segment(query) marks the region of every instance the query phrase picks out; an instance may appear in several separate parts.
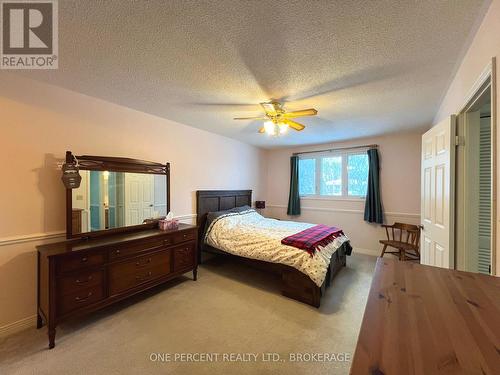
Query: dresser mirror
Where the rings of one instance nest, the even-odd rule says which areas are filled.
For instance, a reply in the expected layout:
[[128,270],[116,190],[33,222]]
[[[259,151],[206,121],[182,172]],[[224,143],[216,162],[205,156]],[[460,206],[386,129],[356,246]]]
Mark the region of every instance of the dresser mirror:
[[76,158],[81,178],[80,187],[67,190],[67,238],[93,236],[111,232],[119,232],[156,226],[159,218],[166,216],[170,209],[169,188],[170,177],[169,170],[169,164],[162,164],[133,159],[92,156],[73,156],[70,152],[66,158],[68,163]]

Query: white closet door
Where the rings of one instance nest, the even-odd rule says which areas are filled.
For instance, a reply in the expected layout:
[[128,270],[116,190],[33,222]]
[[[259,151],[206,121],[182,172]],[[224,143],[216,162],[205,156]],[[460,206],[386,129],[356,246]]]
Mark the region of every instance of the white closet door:
[[421,223],[423,227],[421,239],[421,263],[446,268],[454,268],[454,175],[455,149],[455,115],[445,120],[436,125],[422,136],[421,183]]
[[491,232],[492,228],[491,223],[491,209],[492,185],[491,181],[492,175],[491,152],[491,118],[480,119],[479,146],[479,189],[478,222],[479,226],[478,231],[478,257],[477,261],[478,271],[485,274],[490,274],[491,254]]

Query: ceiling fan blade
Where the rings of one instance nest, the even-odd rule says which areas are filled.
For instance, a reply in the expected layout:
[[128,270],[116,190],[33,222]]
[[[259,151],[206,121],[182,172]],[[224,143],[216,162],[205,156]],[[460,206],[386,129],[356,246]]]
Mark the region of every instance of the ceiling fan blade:
[[274,115],[275,115],[280,111],[282,111],[281,106],[278,102],[271,102],[269,103],[260,103],[260,104],[263,108],[267,114]]
[[244,117],[234,118],[234,120],[266,120],[269,118],[260,116],[258,117]]
[[266,128],[262,127],[257,131],[260,133],[264,133],[265,131],[265,129]]
[[289,126],[291,128],[297,131],[302,131],[305,127],[305,126],[297,122],[293,121],[289,119],[286,119],[282,121]]
[[282,115],[285,117],[292,118],[308,116],[313,116],[317,114],[317,110],[313,108],[308,109],[300,110],[296,111],[286,112]]

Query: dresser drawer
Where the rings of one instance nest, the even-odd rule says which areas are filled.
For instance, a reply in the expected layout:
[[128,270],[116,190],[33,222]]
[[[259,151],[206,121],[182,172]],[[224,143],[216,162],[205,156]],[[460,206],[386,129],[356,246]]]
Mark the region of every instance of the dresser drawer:
[[174,261],[174,271],[185,269],[189,268],[194,266],[195,246],[195,242],[190,242],[172,249],[173,253]]
[[98,266],[104,264],[104,255],[101,253],[97,253],[93,252],[95,253],[86,254],[70,255],[72,256],[63,257],[58,260],[58,266],[57,268],[59,273],[64,273],[88,267],[93,266]]
[[86,288],[97,285],[102,285],[103,279],[103,271],[94,271],[90,272],[80,272],[70,276],[66,276],[59,279],[59,292],[61,295],[65,295],[80,291]]
[[159,249],[164,246],[164,238],[160,239],[157,239],[153,241],[135,243],[118,245],[109,250],[109,259],[112,260],[119,259],[124,257],[129,256],[143,252],[148,251]]
[[173,238],[173,242],[176,244],[181,243],[187,241],[195,240],[197,235],[196,231],[190,230],[192,231],[183,231],[178,233],[174,233],[172,236]]
[[96,285],[65,295],[60,298],[60,311],[58,315],[64,314],[99,301],[103,299],[104,295],[102,285]]
[[121,292],[170,273],[171,264],[170,262],[171,254],[170,250],[163,251],[136,258],[132,260],[111,265],[109,269],[109,286],[110,296]]

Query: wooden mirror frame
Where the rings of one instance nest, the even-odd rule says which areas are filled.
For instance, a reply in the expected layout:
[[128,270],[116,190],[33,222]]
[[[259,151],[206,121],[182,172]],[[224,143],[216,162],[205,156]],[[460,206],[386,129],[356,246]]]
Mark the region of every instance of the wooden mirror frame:
[[[159,163],[127,158],[96,156],[90,156],[86,155],[78,156],[74,156],[71,151],[66,151],[66,163],[71,163],[76,158],[80,170],[100,171],[123,172],[140,173],[162,175],[166,175],[166,212],[170,212],[170,163],[163,164]],[[73,234],[72,231],[72,189],[66,189],[66,236],[68,239],[77,238],[92,238],[105,235],[148,229],[152,229],[158,226],[158,220],[153,220],[149,223],[121,227]]]

